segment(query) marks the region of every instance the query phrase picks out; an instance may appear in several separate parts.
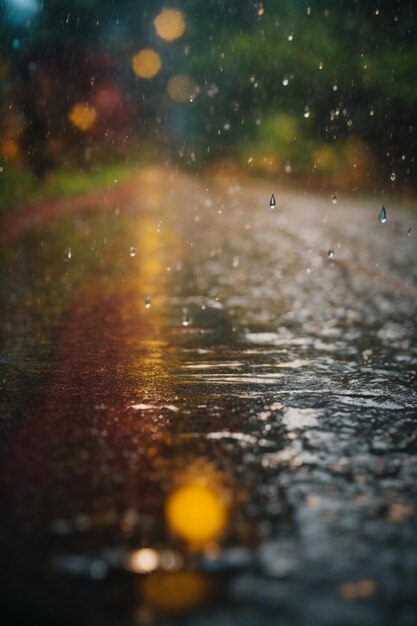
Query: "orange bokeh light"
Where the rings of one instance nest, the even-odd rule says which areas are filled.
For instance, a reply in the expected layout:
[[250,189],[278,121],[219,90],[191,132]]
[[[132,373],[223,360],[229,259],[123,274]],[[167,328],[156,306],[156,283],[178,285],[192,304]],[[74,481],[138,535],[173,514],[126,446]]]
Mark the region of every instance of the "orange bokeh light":
[[155,29],[159,37],[167,41],[174,41],[184,34],[186,27],[184,15],[179,10],[166,8],[162,10],[154,20]]
[[188,77],[184,75],[177,75],[169,79],[167,86],[167,92],[169,96],[174,102],[181,103],[188,103],[192,101],[195,94],[196,90],[195,86],[192,80]]
[[132,67],[137,76],[145,79],[149,79],[155,76],[160,70],[162,66],[162,63],[158,53],[151,49],[143,49],[136,54],[132,59]]
[[199,547],[216,540],[227,524],[227,509],[223,496],[219,490],[201,482],[195,482],[181,486],[175,490],[168,499],[165,512],[168,525],[173,532],[193,546]]
[[79,130],[85,132],[91,129],[95,123],[97,116],[95,108],[87,103],[76,103],[72,108],[68,115],[70,122]]
[[4,157],[11,160],[16,159],[19,153],[19,147],[16,141],[12,139],[7,139],[2,142],[1,147],[2,152]]
[[196,607],[207,599],[210,593],[210,587],[208,579],[202,574],[198,572],[188,571],[182,571],[173,573],[165,572],[157,572],[145,578],[142,583],[142,595],[146,603],[153,609],[162,613],[177,614],[191,609]]

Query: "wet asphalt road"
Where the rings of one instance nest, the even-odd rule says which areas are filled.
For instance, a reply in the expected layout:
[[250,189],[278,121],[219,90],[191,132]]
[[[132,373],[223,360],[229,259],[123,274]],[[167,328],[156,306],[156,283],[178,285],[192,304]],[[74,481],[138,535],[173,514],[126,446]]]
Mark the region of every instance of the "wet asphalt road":
[[[416,216],[386,199],[387,224],[377,222],[381,199],[356,200],[340,194],[334,204],[330,197],[273,188],[269,182],[199,179],[157,168],[140,172],[126,196],[49,219],[29,231],[12,233],[2,248],[1,457],[1,537],[3,606],[8,624],[19,623],[28,610],[39,623],[162,624],[260,624],[404,626],[416,624],[417,550],[417,295]],[[197,475],[214,489],[226,514],[217,536],[203,549],[189,550],[167,520],[166,505],[178,486]],[[146,576],[131,567],[131,557],[145,547],[154,557]],[[277,208],[268,208],[272,190],[277,198]]]

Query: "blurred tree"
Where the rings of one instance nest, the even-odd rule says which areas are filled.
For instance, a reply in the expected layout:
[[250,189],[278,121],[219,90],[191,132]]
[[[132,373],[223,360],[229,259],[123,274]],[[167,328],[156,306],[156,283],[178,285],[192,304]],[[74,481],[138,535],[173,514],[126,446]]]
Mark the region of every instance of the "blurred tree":
[[[292,170],[303,175],[344,169],[351,158],[350,143],[379,161],[382,181],[393,169],[406,185],[416,179],[415,153],[417,88],[414,79],[417,70],[416,9],[412,1],[378,0],[371,4],[352,0],[327,1],[289,0],[265,2],[262,16],[253,0],[185,0],[168,4],[184,13],[186,32],[172,41],[157,35],[153,20],[167,4],[162,0],[117,0],[32,1],[37,9],[24,23],[10,17],[15,0],[0,0],[0,56],[9,69],[1,79],[0,95],[4,103],[11,100],[21,126],[20,151],[39,176],[52,167],[72,159],[80,163],[108,154],[127,155],[145,142],[171,148],[178,157],[199,162],[207,158],[230,156],[246,159],[252,152],[274,163],[271,170],[284,172],[290,161]],[[156,51],[162,64],[152,79],[139,78],[132,68],[132,58],[144,47]],[[69,116],[77,102],[97,109],[94,122],[88,130],[74,127]],[[189,94],[185,99],[167,92],[167,85],[177,76],[175,85],[188,85]],[[285,143],[273,130],[284,121],[293,134]],[[362,167],[368,167],[361,156]]]

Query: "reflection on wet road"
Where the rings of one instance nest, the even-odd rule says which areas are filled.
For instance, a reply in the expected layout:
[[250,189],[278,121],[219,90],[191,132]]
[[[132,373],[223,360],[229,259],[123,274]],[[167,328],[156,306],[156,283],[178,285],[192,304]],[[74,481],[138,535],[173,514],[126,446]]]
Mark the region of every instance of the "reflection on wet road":
[[[415,610],[413,584],[417,574],[416,515],[416,334],[417,264],[415,253],[415,217],[386,202],[388,221],[382,226],[378,221],[379,204],[283,192],[265,183],[199,180],[157,169],[141,172],[123,205],[57,218],[3,248],[2,355],[2,550],[8,562],[26,556],[38,567],[85,589],[89,607],[100,605],[94,590],[98,580],[118,599],[120,615],[100,623],[148,623],[159,616],[197,609],[187,623],[273,623],[278,611],[291,623],[328,624],[339,623],[408,624]],[[14,599],[43,593],[22,577],[21,590],[8,591]],[[270,194],[275,191],[276,208],[269,208]],[[83,620],[88,607],[76,604]],[[55,610],[69,602],[64,593]],[[130,575],[121,585],[113,576]]]

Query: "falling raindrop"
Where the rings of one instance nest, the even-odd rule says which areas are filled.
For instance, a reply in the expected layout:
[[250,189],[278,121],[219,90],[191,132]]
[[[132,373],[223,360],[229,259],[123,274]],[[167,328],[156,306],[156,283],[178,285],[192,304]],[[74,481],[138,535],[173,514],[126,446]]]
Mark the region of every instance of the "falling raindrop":
[[150,296],[146,296],[145,299],[145,308],[148,309],[151,307],[151,300]]
[[312,269],[310,265],[309,264],[306,268],[306,271],[309,275],[312,271]]
[[72,252],[71,248],[67,248],[65,251],[64,256],[64,260],[66,261],[70,261],[72,257]]
[[407,233],[408,236],[410,237],[412,233],[412,229],[413,228],[409,227]]
[[382,206],[379,212],[378,216],[378,220],[381,224],[385,224],[385,223],[387,220],[387,215],[386,210],[384,206]]
[[390,176],[390,179],[393,183],[396,179],[396,173],[394,172],[392,172]]
[[307,104],[304,108],[304,116],[305,118],[309,118],[310,114],[310,110],[308,105]]
[[333,194],[333,195],[331,199],[333,204],[336,204],[337,203],[337,199],[336,194]]
[[271,209],[275,209],[276,207],[276,200],[274,194],[272,194],[270,200],[269,205]]
[[327,255],[329,259],[333,259],[335,256],[335,251],[333,249],[329,249]]
[[136,255],[136,248],[132,246],[129,249],[129,256],[131,257],[135,257]]
[[189,326],[191,322],[188,313],[187,309],[183,309],[182,321],[182,325],[183,327],[187,327]]
[[235,256],[234,258],[233,256],[232,266],[234,269],[238,268],[240,263],[239,258],[240,257]]

